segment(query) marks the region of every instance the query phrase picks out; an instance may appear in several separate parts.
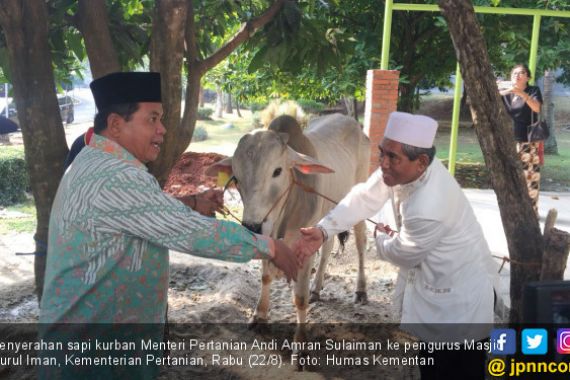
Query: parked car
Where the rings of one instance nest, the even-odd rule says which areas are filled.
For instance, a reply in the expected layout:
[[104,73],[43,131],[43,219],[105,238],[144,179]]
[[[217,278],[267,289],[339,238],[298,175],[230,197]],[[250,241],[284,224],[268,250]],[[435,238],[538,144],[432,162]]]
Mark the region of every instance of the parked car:
[[[72,123],[74,120],[74,105],[73,98],[68,95],[58,95],[58,102],[60,110],[62,121],[68,124]],[[17,116],[17,112],[15,102],[11,101],[8,105],[8,118],[13,121],[19,125],[19,121]],[[5,102],[0,102],[0,116],[6,116],[6,109]]]

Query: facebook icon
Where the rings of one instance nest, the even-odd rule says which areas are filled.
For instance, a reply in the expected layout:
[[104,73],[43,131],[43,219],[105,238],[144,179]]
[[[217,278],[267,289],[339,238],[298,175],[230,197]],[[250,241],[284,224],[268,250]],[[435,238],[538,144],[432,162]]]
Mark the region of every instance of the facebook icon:
[[494,329],[491,334],[491,340],[490,338],[491,348],[491,354],[500,355],[508,355],[516,353],[516,331],[513,329]]

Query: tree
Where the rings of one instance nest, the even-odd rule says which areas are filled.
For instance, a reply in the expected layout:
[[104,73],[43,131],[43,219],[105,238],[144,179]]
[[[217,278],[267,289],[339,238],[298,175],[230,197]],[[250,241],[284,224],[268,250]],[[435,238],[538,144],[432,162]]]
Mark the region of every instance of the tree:
[[[545,153],[552,154],[557,154],[556,130],[555,126],[552,88],[556,79],[551,72],[555,69],[561,69],[563,74],[558,78],[562,83],[570,84],[570,43],[569,39],[570,23],[567,18],[547,17],[542,17],[541,20],[537,68],[532,74],[535,79],[540,78],[540,73],[544,73],[543,116],[549,123],[551,127],[551,136],[545,143]],[[531,16],[505,15],[477,15],[480,21],[484,31],[495,73],[508,79],[511,68],[516,64],[528,62],[533,20]],[[539,0],[498,0],[492,5],[505,7],[534,8],[547,8],[553,10],[570,10],[570,4],[565,0],[554,0],[546,2]],[[485,3],[483,0],[477,3]]]
[[[157,2],[153,20],[153,28],[151,48],[151,70],[160,72],[162,77],[161,84],[162,100],[164,112],[163,123],[167,129],[159,161],[149,165],[151,172],[158,178],[161,185],[165,183],[172,167],[180,155],[191,141],[187,140],[184,149],[176,149],[176,144],[181,137],[178,132],[181,128],[181,101],[182,93],[181,88],[185,38],[187,31],[189,17],[193,17],[193,13],[189,9],[193,6],[184,0],[174,0]],[[195,106],[194,112],[197,113],[200,81],[194,82],[188,82],[198,87],[192,90],[196,97],[194,104],[190,105],[186,98],[186,107]]]
[[471,110],[477,136],[483,152],[486,165],[489,169],[493,187],[495,191],[506,236],[511,260],[518,265],[512,265],[510,290],[512,310],[510,318],[512,323],[522,321],[522,308],[523,288],[526,283],[539,279],[539,272],[533,265],[541,262],[543,250],[543,241],[538,222],[533,210],[519,162],[516,156],[513,133],[510,127],[510,121],[503,107],[495,82],[495,76],[490,63],[485,42],[475,15],[472,3],[468,0],[439,0],[438,3],[447,22],[468,95],[471,100]]
[[49,216],[52,203],[60,180],[63,174],[63,164],[68,151],[57,99],[53,70],[51,65],[52,57],[48,42],[48,9],[44,0],[21,1],[17,0],[0,0],[0,24],[6,40],[10,75],[14,90],[14,95],[25,146],[25,156],[33,195],[37,212],[37,226],[34,238],[36,245],[35,251],[34,270],[36,277],[36,292],[40,300],[46,259]]
[[250,18],[243,22],[239,30],[222,46],[209,56],[203,56],[199,50],[198,39],[200,30],[196,28],[194,1],[188,1],[187,17],[185,33],[186,51],[185,55],[188,75],[188,84],[186,90],[186,103],[181,123],[174,123],[170,125],[166,125],[167,131],[164,148],[159,157],[151,166],[151,171],[158,179],[160,184],[164,184],[172,167],[178,158],[187,147],[191,140],[197,118],[197,112],[201,80],[205,73],[231,54],[234,50],[253,35],[259,29],[266,25],[275,18],[283,7],[294,7],[294,3],[288,0],[276,0],[257,17]]
[[[50,21],[55,29],[57,52],[70,48],[78,58],[84,54],[82,44],[77,44],[77,34],[70,35],[58,32],[72,24],[80,29],[94,77],[142,63],[143,56],[148,55],[148,43],[151,30],[150,24],[154,13],[150,59],[151,68],[162,72],[164,79],[162,85],[167,133],[161,156],[150,168],[162,184],[176,160],[189,144],[195,126],[200,80],[207,71],[219,63],[255,32],[270,22],[284,6],[296,7],[290,0],[276,0],[269,4],[263,0],[249,2],[248,9],[233,1],[223,2],[221,10],[219,2],[174,0],[155,2],[148,0],[126,0],[122,1],[82,0],[78,3],[68,0],[39,1],[0,0],[0,24],[8,47],[9,78],[13,84],[24,140],[26,158],[37,211],[38,224],[36,234],[36,290],[40,298],[43,284],[48,223],[52,201],[63,172],[63,162],[68,151],[57,102],[52,64],[59,56],[52,57],[50,50]],[[222,35],[229,29],[228,18],[241,27],[210,55],[204,45],[205,35],[210,32]],[[182,119],[180,110],[181,78],[183,59],[185,59],[188,82],[186,90],[186,105]],[[195,14],[195,8],[204,13],[210,12],[215,20]]]
[[80,30],[84,38],[84,42],[87,53],[93,78],[98,78],[121,69],[118,56],[112,42],[111,34],[108,25],[110,24],[107,9],[105,5],[105,0],[78,0],[78,7],[76,25],[78,30]]
[[549,137],[544,143],[545,154],[558,154],[558,146],[556,138],[556,131],[554,113],[553,90],[555,82],[555,73],[551,70],[544,70],[543,102],[541,115],[547,122],[550,127],[551,133]]

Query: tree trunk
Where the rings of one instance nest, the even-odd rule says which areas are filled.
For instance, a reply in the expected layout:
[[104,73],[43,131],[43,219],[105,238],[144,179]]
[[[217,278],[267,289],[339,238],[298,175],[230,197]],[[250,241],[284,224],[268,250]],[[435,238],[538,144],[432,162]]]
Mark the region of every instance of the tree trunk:
[[416,92],[418,82],[414,80],[407,83],[400,83],[399,88],[399,94],[398,110],[404,112],[414,113],[419,106],[419,96]]
[[232,99],[231,93],[226,93],[225,96],[226,101],[225,104],[225,112],[229,114],[232,114],[233,110]]
[[267,24],[281,9],[286,0],[275,0],[269,8],[261,15],[243,24],[239,31],[223,46],[210,56],[203,60],[199,60],[198,46],[194,16],[193,1],[187,0],[187,6],[186,29],[185,33],[186,51],[186,60],[188,67],[188,81],[186,91],[186,101],[182,119],[178,129],[169,133],[177,138],[170,139],[163,144],[163,152],[160,158],[161,162],[160,171],[155,172],[160,184],[164,184],[175,162],[186,149],[190,143],[196,125],[201,79],[205,72],[214,67],[254,34],[257,30]]
[[[163,123],[167,131],[164,140],[163,147],[169,147],[175,145],[180,133],[181,125],[181,104],[182,68],[185,32],[187,20],[187,5],[185,0],[156,1],[155,15],[153,22],[153,33],[151,41],[151,60],[150,65],[151,71],[157,71],[161,73],[161,83],[162,103],[164,112]],[[166,182],[171,168],[177,160],[181,153],[168,148],[162,149],[157,159],[149,165],[149,170],[158,180],[161,186]]]
[[542,281],[557,280],[563,280],[565,270],[567,264],[570,247],[570,235],[568,232],[559,230],[554,227],[557,216],[557,211],[554,209],[550,209],[545,221],[544,232],[545,250],[543,260],[541,267],[540,280]]
[[496,194],[509,249],[510,257],[514,263],[521,263],[512,266],[510,292],[512,309],[510,319],[512,323],[520,322],[522,318],[522,309],[523,289],[526,283],[538,280],[540,272],[536,265],[541,262],[543,251],[543,241],[538,222],[533,210],[519,161],[516,155],[511,123],[502,105],[488,57],[486,46],[476,19],[472,3],[468,0],[439,0],[438,3],[447,22],[461,70],[467,92],[471,100],[471,109],[476,131],[484,156],[486,164],[490,171],[491,181]]
[[216,106],[215,111],[216,117],[221,118],[223,117],[224,101],[224,94],[221,88],[222,87],[217,86],[216,89]]
[[36,244],[34,266],[36,293],[40,302],[42,297],[47,248],[50,209],[63,173],[63,164],[68,151],[56,94],[51,54],[48,41],[48,16],[46,2],[42,0],[0,0],[0,24],[4,32],[8,53],[8,58],[19,120],[23,136],[26,162],[37,213],[37,225],[34,237]]
[[542,112],[542,116],[547,122],[550,127],[550,136],[545,142],[545,154],[551,154],[558,155],[558,150],[556,136],[553,96],[553,89],[555,81],[555,73],[551,70],[545,70],[544,75],[544,88]]
[[205,106],[204,91],[204,89],[201,85],[199,92],[199,107],[202,108]]
[[121,68],[116,51],[113,45],[109,28],[109,20],[105,0],[79,0],[78,6],[78,17],[79,23],[78,28],[82,33],[93,78],[98,78],[110,73],[121,71]]
[[356,112],[356,106],[355,99],[356,98],[347,96],[342,98],[346,109],[347,111],[347,116],[357,119]]
[[358,102],[355,96],[354,98],[353,96],[352,101],[353,99],[354,116],[355,120],[358,121]]
[[400,83],[399,88],[399,94],[398,111],[404,112],[413,113],[414,109],[413,104],[414,92],[414,88],[408,83]]
[[242,115],[240,111],[240,106],[239,101],[237,96],[235,99],[235,103],[236,113],[238,117],[242,118]]

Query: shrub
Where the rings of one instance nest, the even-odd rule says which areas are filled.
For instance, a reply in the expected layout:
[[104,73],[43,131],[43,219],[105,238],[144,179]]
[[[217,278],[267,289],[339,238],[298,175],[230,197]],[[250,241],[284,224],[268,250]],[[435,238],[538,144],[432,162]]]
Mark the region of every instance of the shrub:
[[260,111],[266,108],[268,104],[267,102],[263,103],[254,102],[249,104],[249,108],[252,113],[255,112]]
[[201,126],[198,126],[194,131],[192,138],[193,143],[194,142],[197,142],[204,141],[208,139],[208,134],[205,128]]
[[25,194],[26,191],[29,187],[29,180],[23,151],[14,149],[3,150],[0,154],[0,206],[6,206],[22,202],[26,199]]
[[211,115],[213,114],[214,110],[210,108],[198,108],[197,113],[197,119],[200,120],[211,120]]
[[261,116],[259,111],[257,111],[252,114],[251,123],[251,125],[250,130],[254,130],[256,129],[263,128],[263,124],[261,122]]
[[298,100],[297,101],[297,102],[305,112],[315,114],[321,112],[324,108],[325,110],[325,105],[322,103],[313,100],[302,99]]

